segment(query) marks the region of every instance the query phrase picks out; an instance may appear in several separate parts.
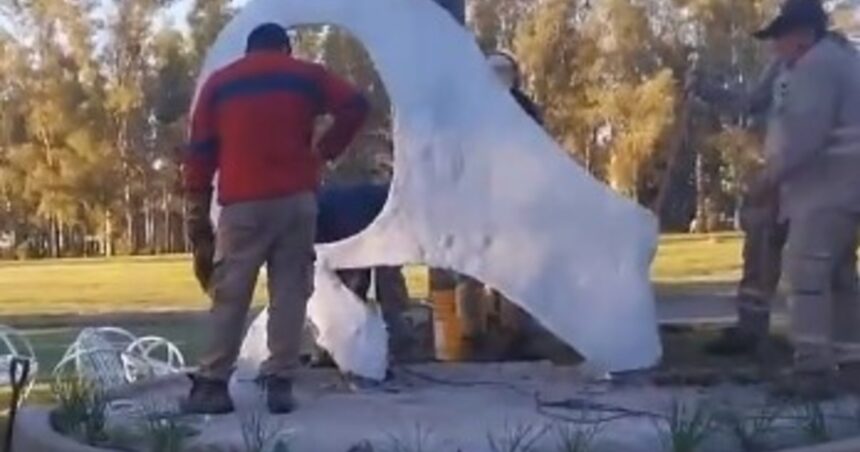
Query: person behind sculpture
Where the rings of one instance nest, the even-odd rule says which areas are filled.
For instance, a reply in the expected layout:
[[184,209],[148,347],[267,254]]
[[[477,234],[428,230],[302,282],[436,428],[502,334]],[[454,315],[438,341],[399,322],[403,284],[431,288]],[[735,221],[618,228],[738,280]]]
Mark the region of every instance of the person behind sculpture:
[[[318,222],[317,243],[331,243],[346,239],[358,234],[369,226],[381,212],[388,198],[391,183],[365,183],[343,186],[326,186],[322,188],[319,199],[320,213]],[[408,349],[410,336],[402,315],[410,301],[407,288],[400,266],[381,266],[372,268],[347,269],[337,271],[337,275],[345,285],[365,302],[369,301],[372,282],[375,282],[375,300],[379,304],[389,332],[389,351],[395,361],[405,358]],[[328,361],[322,357],[321,362]]]
[[785,75],[778,80],[765,145],[766,164],[763,171],[751,190],[751,197],[765,198],[779,189],[780,201],[780,216],[790,222],[785,259],[785,269],[790,288],[791,334],[795,350],[795,367],[790,386],[819,392],[831,386],[836,370],[848,382],[855,376],[860,357],[860,303],[856,265],[857,231],[860,220],[860,72],[860,58],[854,48],[827,32],[828,19],[819,0],[787,0],[776,19],[755,35],[759,38],[771,41],[775,51],[786,64]]
[[[788,221],[779,217],[779,195],[775,191],[757,199],[745,194],[740,211],[741,228],[744,233],[742,276],[738,286],[737,295],[738,322],[736,326],[726,329],[717,340],[707,344],[706,349],[709,353],[723,355],[755,353],[768,335],[770,330],[771,302],[777,291],[781,276],[782,256],[788,232]],[[755,87],[745,100],[744,111],[753,116],[767,115],[772,105],[773,92],[783,67],[782,61],[778,57],[767,66]]]
[[[269,359],[261,365],[261,382],[265,385],[269,410],[276,413],[290,412],[294,406],[291,378],[297,365],[307,302],[312,292],[315,235],[318,209],[316,195],[322,161],[334,160],[344,152],[364,123],[370,105],[359,91],[318,65],[293,59],[287,30],[276,24],[263,24],[248,36],[246,56],[213,74],[204,84],[192,117],[189,145],[184,162],[184,185],[189,207],[189,229],[194,252],[194,269],[201,286],[210,293],[213,303],[209,320],[209,338],[189,395],[181,404],[184,412],[214,414],[231,412],[233,408],[226,384],[235,366],[258,273],[263,263],[268,266],[270,302],[268,332]],[[218,172],[218,200],[223,206],[215,233],[209,217],[214,173]],[[326,113],[334,117],[331,127],[314,143],[315,120]]]

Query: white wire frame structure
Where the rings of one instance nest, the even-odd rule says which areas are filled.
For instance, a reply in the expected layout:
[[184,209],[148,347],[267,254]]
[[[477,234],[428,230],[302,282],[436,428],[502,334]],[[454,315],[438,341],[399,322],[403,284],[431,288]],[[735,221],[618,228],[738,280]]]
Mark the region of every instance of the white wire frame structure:
[[167,339],[154,336],[137,337],[125,329],[114,327],[84,328],[52,371],[55,379],[67,377],[71,374],[88,381],[103,390],[109,390],[142,380],[178,373],[185,370],[185,359],[179,348]]
[[125,377],[128,382],[133,382],[170,375],[183,371],[186,367],[184,356],[176,345],[164,338],[156,336],[146,336],[137,339],[130,344],[122,355]]
[[27,360],[30,364],[30,372],[20,397],[19,404],[25,400],[34,386],[38,369],[38,361],[33,347],[30,341],[19,331],[15,329],[4,325],[0,325],[0,387],[9,386],[14,382],[11,373],[13,359]]

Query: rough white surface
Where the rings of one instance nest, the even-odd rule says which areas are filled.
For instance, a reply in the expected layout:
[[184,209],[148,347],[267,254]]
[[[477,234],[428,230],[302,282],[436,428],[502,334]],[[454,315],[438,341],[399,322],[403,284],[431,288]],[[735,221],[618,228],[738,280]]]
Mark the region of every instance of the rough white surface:
[[[379,218],[362,234],[339,243],[319,247],[318,291],[311,300],[310,318],[320,331],[320,344],[332,351],[341,368],[375,378],[384,366],[384,331],[376,313],[359,312],[356,299],[345,294],[328,269],[421,263],[469,274],[500,290],[602,370],[618,371],[649,367],[659,359],[660,348],[649,268],[657,243],[657,224],[651,214],[593,179],[518,108],[490,71],[472,36],[430,0],[252,0],[222,32],[205,62],[203,78],[242,55],[247,34],[258,24],[275,21],[289,27],[304,24],[335,24],[348,30],[366,46],[385,84],[395,108],[395,167],[392,194]],[[256,332],[248,337],[246,350],[266,339]],[[263,356],[245,356],[255,362]]]

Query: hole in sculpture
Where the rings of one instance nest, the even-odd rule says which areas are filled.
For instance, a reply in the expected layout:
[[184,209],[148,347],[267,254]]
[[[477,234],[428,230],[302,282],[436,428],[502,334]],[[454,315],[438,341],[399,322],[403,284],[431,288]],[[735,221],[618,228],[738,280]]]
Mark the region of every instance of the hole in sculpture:
[[[309,25],[292,29],[295,55],[301,59],[319,62],[331,71],[350,81],[360,89],[371,103],[371,112],[366,125],[351,147],[348,153],[326,170],[319,200],[318,243],[333,243],[353,237],[367,228],[378,216],[388,198],[393,170],[393,154],[390,99],[370,57],[362,43],[345,30],[332,25]],[[330,124],[330,118],[323,118],[318,125],[318,135]]]
[[[352,82],[365,94],[371,105],[371,112],[366,125],[345,156],[325,170],[319,198],[319,212],[317,228],[317,243],[335,243],[354,237],[369,227],[381,212],[389,196],[393,171],[392,111],[390,99],[381,79],[364,45],[344,29],[331,25],[308,25],[291,29],[294,53],[298,58],[321,63],[329,70]],[[346,287],[362,300],[380,299],[379,278],[369,269],[338,270],[337,275]],[[313,361],[328,362],[327,354],[317,349]],[[329,118],[323,118],[318,125],[317,136],[330,124]],[[394,283],[400,283],[406,293],[405,281],[395,279]]]

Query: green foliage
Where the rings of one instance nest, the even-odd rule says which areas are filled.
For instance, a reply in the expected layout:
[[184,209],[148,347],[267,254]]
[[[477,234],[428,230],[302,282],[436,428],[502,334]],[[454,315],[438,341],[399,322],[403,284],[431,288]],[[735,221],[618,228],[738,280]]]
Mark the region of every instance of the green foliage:
[[193,55],[198,66],[201,63],[205,53],[216,39],[218,34],[235,12],[231,6],[231,0],[194,0],[192,8],[187,19],[192,33],[191,45]]
[[860,399],[855,398],[854,403],[854,405],[851,414],[851,418],[852,418],[854,422],[856,427],[860,428]]
[[520,26],[534,8],[537,2],[526,0],[470,0],[469,5],[470,11],[469,24],[475,34],[482,49],[487,52],[495,50],[512,50],[517,31]]
[[245,452],[262,452],[270,450],[273,447],[288,447],[288,442],[281,431],[284,427],[281,423],[275,421],[266,413],[258,411],[251,411],[253,412],[244,413],[239,416],[243,443],[245,448]]
[[366,440],[360,442],[355,444],[349,448],[347,452],[375,452],[375,449],[372,443]]
[[759,452],[769,449],[768,443],[775,431],[776,423],[780,418],[782,410],[781,406],[765,406],[757,412],[751,415],[737,411],[730,410],[720,414],[719,420],[724,426],[737,440],[743,452]]
[[737,197],[741,195],[755,176],[757,170],[762,166],[763,160],[760,143],[751,132],[737,127],[730,127],[710,137],[708,145],[721,154],[722,159],[725,163],[722,174],[723,187],[727,193]]
[[806,436],[815,443],[821,443],[830,441],[832,437],[829,424],[829,419],[821,402],[815,401],[811,401],[802,405],[798,410],[799,426]]
[[610,185],[617,191],[636,199],[643,171],[656,153],[659,141],[664,135],[673,121],[675,81],[670,70],[662,70],[653,77],[637,85],[622,84],[606,95],[601,105],[601,110],[607,118],[611,118],[613,134],[608,145],[611,155],[608,171]]
[[107,402],[100,390],[92,383],[76,376],[59,376],[52,383],[51,390],[57,402],[57,407],[51,414],[52,426],[59,432],[83,441],[87,444],[96,445],[106,440],[107,436],[105,431]]
[[714,416],[709,407],[703,402],[686,403],[676,399],[673,403],[669,416],[664,420],[667,430],[661,429],[661,438],[666,452],[698,452],[714,431]]
[[382,450],[385,452],[432,452],[439,449],[438,445],[435,445],[433,441],[433,433],[431,430],[419,423],[416,423],[409,433],[403,436],[391,435],[387,446]]
[[559,452],[588,452],[592,450],[596,441],[597,437],[601,431],[603,426],[599,424],[583,428],[579,428],[564,424],[554,426],[553,431],[557,439],[557,446],[556,450]]
[[146,427],[146,437],[149,443],[149,452],[182,452],[190,439],[199,433],[196,430],[184,424],[175,417],[153,417],[147,420]]
[[530,424],[509,424],[506,422],[502,432],[490,432],[486,435],[489,447],[492,452],[535,452],[537,443],[544,437],[547,431],[547,427]]
[[275,445],[273,449],[273,452],[290,452],[289,443],[285,440],[278,440]]

